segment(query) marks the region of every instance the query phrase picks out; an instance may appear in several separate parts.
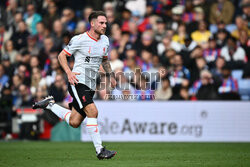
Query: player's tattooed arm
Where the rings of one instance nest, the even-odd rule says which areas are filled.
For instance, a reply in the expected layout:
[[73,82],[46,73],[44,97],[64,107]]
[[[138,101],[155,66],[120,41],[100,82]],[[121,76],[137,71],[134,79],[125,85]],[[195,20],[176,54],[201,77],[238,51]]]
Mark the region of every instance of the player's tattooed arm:
[[114,73],[112,71],[110,63],[108,59],[109,58],[104,57],[102,63],[102,64],[104,71],[110,75],[110,79],[111,87],[114,88],[116,87],[116,82]]
[[112,71],[110,63],[111,62],[107,59],[109,58],[104,57],[106,58],[103,58],[102,64],[104,71],[110,75],[111,77],[115,77],[113,72]]

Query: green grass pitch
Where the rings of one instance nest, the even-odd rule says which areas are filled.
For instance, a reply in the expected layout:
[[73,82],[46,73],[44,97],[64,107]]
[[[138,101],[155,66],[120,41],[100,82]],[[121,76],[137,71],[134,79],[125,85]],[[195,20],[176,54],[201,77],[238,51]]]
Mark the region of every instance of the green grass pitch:
[[133,143],[135,142],[127,143],[118,143],[116,142],[112,143],[104,142],[108,149],[116,150],[118,153],[112,160],[99,160],[96,158],[94,149],[92,143],[70,142],[41,142],[15,141],[13,142],[0,142],[0,167],[99,167],[97,166],[104,167],[106,166],[111,167],[134,167],[138,166],[145,167],[155,167],[159,166],[166,167],[240,167],[250,167],[250,143],[170,143]]

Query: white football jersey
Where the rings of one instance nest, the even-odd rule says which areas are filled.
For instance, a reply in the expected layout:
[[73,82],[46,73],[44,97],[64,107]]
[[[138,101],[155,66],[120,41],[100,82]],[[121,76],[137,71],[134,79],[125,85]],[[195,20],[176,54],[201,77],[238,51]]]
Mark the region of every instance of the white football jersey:
[[74,36],[70,41],[68,45],[64,48],[64,50],[67,54],[69,56],[73,55],[75,59],[74,66],[72,72],[77,72],[81,74],[76,76],[80,83],[84,84],[90,88],[90,89],[95,90],[96,88],[96,77],[97,79],[99,69],[102,62],[103,57],[107,57],[108,55],[109,41],[107,36],[105,35],[101,35],[99,40],[97,40],[90,36],[91,35],[87,32],[84,33],[79,35]]

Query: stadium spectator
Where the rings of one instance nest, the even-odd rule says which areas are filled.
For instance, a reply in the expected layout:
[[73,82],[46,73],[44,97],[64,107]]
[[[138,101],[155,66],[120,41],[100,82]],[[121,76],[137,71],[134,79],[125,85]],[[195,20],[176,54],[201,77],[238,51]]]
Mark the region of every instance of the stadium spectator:
[[206,61],[203,57],[197,57],[196,59],[195,57],[195,62],[193,67],[192,68],[192,72],[190,80],[192,84],[195,80],[196,80],[200,78],[201,71],[205,70],[206,68],[208,71],[208,67]]
[[40,68],[39,64],[40,64],[38,59],[37,56],[32,56],[30,60],[30,64],[29,64],[31,68],[31,69],[36,68]]
[[10,78],[8,79],[11,79],[14,73],[15,68],[14,70],[14,64],[11,64],[9,56],[6,54],[2,56],[2,64],[5,70],[4,70],[6,75]]
[[126,79],[131,80],[132,80],[134,75],[134,71],[135,73],[136,69],[140,69],[141,68],[137,65],[136,60],[135,58],[128,58],[126,61],[126,65],[125,65],[123,70],[124,72],[132,75],[132,76],[129,75],[125,77],[129,77]]
[[8,3],[7,9],[6,10],[6,14],[2,16],[4,16],[6,20],[5,22],[8,27],[14,24],[15,20],[15,17],[16,13],[21,12],[23,11],[21,7],[18,6],[18,2],[15,0],[9,0]]
[[114,71],[118,70],[122,70],[124,66],[123,62],[119,59],[119,57],[117,49],[112,49],[110,52],[110,63],[113,70]]
[[63,36],[65,31],[63,25],[63,23],[58,19],[59,20],[55,20],[53,26],[52,34],[51,35],[53,39],[54,45],[57,48],[61,48],[63,43]]
[[105,2],[103,5],[103,9],[105,13],[110,11],[114,11],[114,9],[115,11],[114,6],[112,2]]
[[162,42],[161,42],[157,45],[158,55],[160,55],[164,54],[165,51],[170,49],[174,49],[176,52],[180,52],[181,48],[181,44],[177,43],[179,42],[172,41],[172,36],[171,36],[167,34],[166,34],[163,39]]
[[[24,50],[29,52],[32,56],[38,56],[39,52],[42,47],[43,44],[39,42],[37,42],[37,40],[36,36],[34,36],[30,35],[29,37],[28,35],[27,42],[27,47],[22,49],[21,51],[25,51]],[[40,23],[36,24],[39,25],[39,24]]]
[[14,46],[13,41],[9,40],[5,42],[4,51],[5,54],[9,57],[12,64],[16,63],[16,57],[18,52],[15,50]]
[[113,24],[112,28],[111,29],[111,38],[112,36],[111,40],[112,39],[110,43],[110,48],[116,48],[120,46],[121,36],[122,36],[122,32],[119,25],[117,24]]
[[121,30],[124,31],[129,31],[130,30],[129,25],[129,21],[132,15],[131,11],[125,8],[124,8],[121,13],[121,21],[120,26],[121,24]]
[[43,21],[46,27],[48,27],[48,28],[51,32],[52,28],[52,26],[55,20],[59,19],[59,12],[55,2],[54,1],[50,1],[47,6],[46,12],[44,16],[43,17]]
[[205,21],[200,21],[198,26],[198,30],[194,31],[191,35],[193,40],[203,47],[204,48],[206,48],[207,43],[212,34],[211,33],[208,29],[207,31],[207,25]]
[[18,28],[16,32],[13,33],[11,39],[13,42],[15,47],[18,51],[23,48],[27,46],[27,37],[28,37],[30,33],[28,32],[27,27],[24,21],[20,21],[18,24]]
[[158,100],[169,100],[172,96],[172,88],[171,90],[170,82],[168,78],[165,78],[161,80],[161,87],[158,87],[156,91],[155,92],[155,99]]
[[249,0],[242,0],[241,5],[243,13],[243,17],[248,23],[248,29],[250,26],[249,22],[250,20],[250,4]]
[[235,21],[237,28],[236,30],[235,30],[231,33],[232,37],[236,38],[238,41],[240,37],[240,33],[241,31],[245,31],[247,32],[247,36],[250,36],[250,29],[249,31],[248,26],[247,24],[241,16],[237,16],[235,20]]
[[194,20],[188,24],[187,25],[187,32],[191,34],[193,32],[198,29],[199,22],[205,20],[203,21],[207,21],[203,10],[201,7],[195,7],[194,10],[195,14],[194,12]]
[[125,57],[125,52],[128,48],[129,49],[133,47],[131,43],[130,41],[129,43],[130,37],[130,36],[129,32],[122,32],[121,41],[120,39],[119,45],[118,52],[120,56],[119,58],[122,59],[126,58]]
[[204,57],[206,61],[209,66],[210,67],[214,66],[214,64],[216,60],[220,55],[220,52],[221,50],[217,48],[216,43],[216,41],[214,37],[213,36],[209,38],[208,48],[206,49],[204,49],[203,53],[203,57]]
[[246,57],[246,53],[245,53],[244,49],[239,46],[237,46],[237,40],[233,37],[229,37],[227,41],[227,45],[222,48],[221,51],[221,56],[224,57],[227,62],[230,62],[230,66],[234,69],[240,68],[242,69],[244,65],[244,61],[245,62],[247,61]]
[[4,45],[5,42],[9,40],[12,34],[10,31],[6,31],[6,29],[4,23],[0,21],[0,49],[1,53],[3,53]]
[[12,78],[11,92],[13,99],[13,104],[14,104],[17,98],[18,93],[18,89],[20,85],[21,85],[23,81],[21,77],[17,74],[15,74]]
[[150,71],[153,67],[152,61],[153,57],[153,55],[150,51],[146,50],[142,50],[141,52],[141,56],[140,56],[142,59],[143,63],[141,67],[142,72]]
[[49,89],[48,94],[54,96],[55,101],[58,102],[63,102],[64,98],[65,98],[67,89],[67,84],[66,86],[65,81],[62,75],[58,74],[57,76],[56,74],[55,81],[52,85],[51,85]]
[[29,37],[34,37],[33,40],[36,40],[36,44],[38,48],[38,49],[42,49],[44,46],[43,42],[48,35],[48,32],[47,34],[45,26],[43,22],[38,22],[36,26],[37,30],[37,34],[35,36],[31,36]]
[[219,29],[215,36],[216,36],[217,41],[216,39],[217,48],[221,48],[225,46],[227,42],[227,38],[230,36],[228,32],[224,29]]
[[219,88],[218,90],[219,94],[221,100],[240,100],[240,97],[238,93],[238,83],[236,79],[232,78],[231,74],[231,70],[229,66],[227,65],[225,65],[222,69],[222,73],[223,79],[222,83]]
[[21,63],[17,68],[15,72],[15,74],[19,74],[17,75],[21,77],[21,79],[22,83],[28,86],[30,85],[30,72],[27,67],[26,65]]
[[42,87],[37,87],[36,93],[34,97],[34,101],[42,100],[43,98],[47,96],[47,89],[45,89]]
[[[180,92],[180,88],[183,87],[185,87],[189,85],[190,75],[190,73],[188,69],[184,66],[183,65],[183,61],[181,56],[180,55],[176,55],[171,59],[173,59],[173,63],[170,68],[169,71],[170,76],[169,77],[171,86],[173,87],[173,94],[178,94]],[[183,94],[185,90],[183,88]]]
[[185,65],[188,69],[190,67],[192,63],[191,54],[196,47],[197,47],[197,43],[193,41],[192,40],[191,36],[190,35],[186,35],[184,41],[184,45],[183,43],[180,53],[181,57],[182,56],[184,67]]
[[170,48],[171,49],[166,50],[160,58],[161,60],[161,64],[166,67],[171,66],[169,65],[174,64],[172,62],[175,55],[176,55],[176,51]]
[[224,58],[222,57],[218,57],[215,63],[215,67],[211,69],[211,72],[215,81],[218,82],[222,81],[223,77],[222,79],[222,69],[226,64],[226,62]]
[[176,34],[172,37],[172,40],[178,43],[183,45],[185,42],[184,41],[187,33],[186,30],[186,25],[184,24],[180,24],[178,28],[178,30]]
[[15,108],[24,107],[31,106],[33,102],[33,99],[29,89],[26,85],[22,84],[18,87],[18,95],[16,100],[14,104]]
[[234,13],[235,8],[234,7],[231,1],[225,0],[216,0],[218,1],[211,6],[209,19],[211,24],[215,24],[220,21],[222,21],[226,24],[228,24],[232,23],[232,21]]
[[66,30],[72,33],[73,33],[76,27],[76,20],[74,11],[70,8],[65,8],[62,13],[61,21],[63,25],[64,25]]
[[31,80],[30,90],[33,97],[34,97],[38,87],[39,87],[39,84],[42,78],[41,70],[37,67],[33,67],[32,69]]
[[18,62],[23,64],[28,67],[28,66],[30,62],[31,55],[29,51],[28,53],[28,51],[24,49],[25,50],[20,51],[20,54],[17,55],[16,59]]
[[36,35],[37,33],[36,24],[42,20],[42,18],[40,14],[36,13],[36,10],[34,5],[32,4],[28,4],[27,7],[27,11],[24,15],[23,18],[24,16],[24,20],[27,25],[29,33],[33,34],[31,35]]
[[182,19],[184,23],[188,24],[194,21],[195,21],[195,16],[196,18],[194,8],[192,1],[193,0],[186,0],[185,5],[185,11],[182,16]]
[[1,63],[0,66],[0,93],[1,91],[6,84],[7,82],[8,84],[9,78],[6,74],[5,76],[5,71],[3,70],[5,70],[3,65]]
[[135,61],[135,65],[132,65],[132,66],[133,67],[128,67],[133,71],[135,71],[135,68],[133,68],[138,66],[139,68],[141,67],[143,62],[142,62],[141,58],[137,55],[137,51],[133,48],[129,48],[131,49],[127,49],[125,53],[126,57],[126,59],[124,61],[124,69],[125,73],[127,69],[125,68],[128,66],[129,66],[131,66],[131,64],[129,65],[128,64],[128,62],[126,62],[130,59],[134,59],[132,60]]
[[88,22],[88,18],[90,14],[93,10],[94,9],[90,6],[86,6],[83,10],[82,14],[83,12],[83,20],[86,24],[87,30],[91,29],[90,28],[90,23]]
[[171,30],[177,31],[179,25],[182,21],[182,16],[185,8],[181,5],[178,5],[174,7],[170,10],[172,11],[171,20],[170,19],[167,23],[167,28],[169,29],[173,29]]
[[161,42],[166,32],[166,26],[164,20],[160,17],[159,17],[156,22],[156,28],[154,32],[155,41],[157,42]]
[[137,100],[153,100],[154,98],[154,91],[150,89],[150,84],[145,77],[146,76],[143,76],[138,73],[136,73],[134,77],[134,80],[136,85],[136,89],[134,90],[134,94],[137,95]]
[[49,64],[49,60],[50,62],[49,58],[51,51],[54,45],[53,40],[53,38],[51,37],[46,37],[43,42],[44,47],[41,50],[38,56],[39,60],[40,63],[43,68],[46,64],[48,66]]
[[247,33],[247,31],[244,30],[240,31],[239,35],[240,34],[239,38],[240,46],[241,47],[242,47],[246,53],[247,59],[249,62],[250,58],[250,39]]
[[196,96],[198,100],[217,100],[218,98],[218,90],[217,92],[218,87],[215,84],[213,80],[212,75],[208,70],[204,70],[200,73],[201,77],[200,75],[201,81],[200,79],[201,84],[199,88]]
[[137,49],[139,54],[140,54],[142,50],[147,50],[153,53],[153,54],[157,54],[157,45],[156,41],[154,41],[153,33],[150,31],[148,30],[143,32],[141,37],[141,41],[137,47],[139,49]]
[[77,24],[75,31],[75,34],[81,34],[87,31],[87,27],[85,22],[83,21],[79,21]]
[[47,67],[49,68],[45,71],[43,72],[47,73],[44,75],[47,77],[43,78],[46,80],[42,80],[42,83],[40,84],[50,86],[51,84],[55,82],[56,76],[59,75],[63,74],[61,67],[60,68],[58,60],[55,56],[54,58],[51,58],[50,61],[50,67]]
[[190,55],[190,57],[193,61],[196,57],[197,58],[203,57],[203,49],[199,46],[198,46],[194,48]]
[[173,96],[169,99],[172,100],[190,100],[189,93],[188,92],[188,88],[184,86],[183,86],[179,89],[181,90],[177,93],[173,93]]
[[[131,74],[127,73],[123,73],[122,70],[118,70],[117,69],[116,74],[117,84],[118,82],[116,89],[112,90],[112,95],[116,96],[117,95],[129,95],[133,93],[134,92],[134,88],[128,81],[126,77],[126,76]],[[133,98],[127,99],[125,97],[125,100],[134,100]],[[121,99],[113,99],[116,100],[123,100]]]

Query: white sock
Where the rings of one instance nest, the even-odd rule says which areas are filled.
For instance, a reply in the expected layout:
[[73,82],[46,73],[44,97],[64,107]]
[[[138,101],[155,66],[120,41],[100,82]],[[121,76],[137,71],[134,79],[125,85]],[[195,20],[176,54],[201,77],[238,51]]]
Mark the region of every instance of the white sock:
[[89,134],[90,135],[94,145],[96,149],[97,154],[99,154],[101,149],[102,148],[103,148],[101,139],[97,123],[97,118],[87,118],[87,130]]
[[63,119],[69,124],[69,119],[71,114],[71,110],[69,110],[65,108],[60,106],[61,105],[54,104],[52,105],[48,105],[46,108],[50,110],[54,113],[60,118]]

